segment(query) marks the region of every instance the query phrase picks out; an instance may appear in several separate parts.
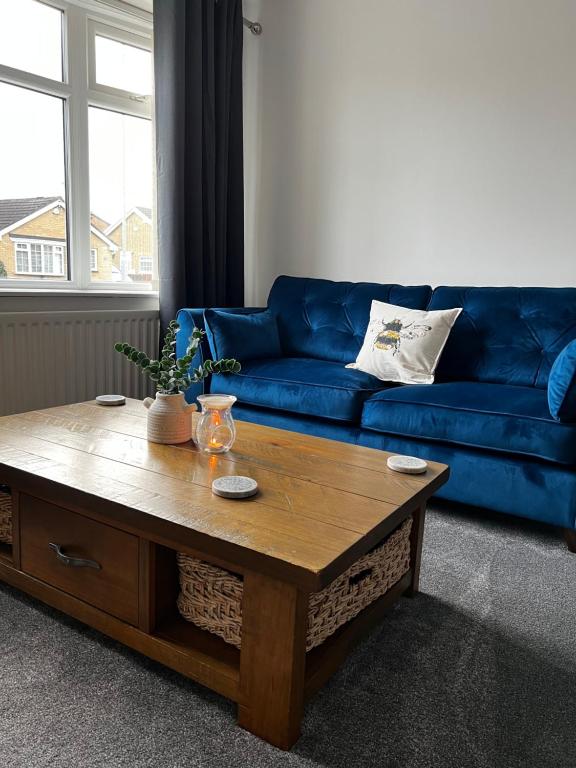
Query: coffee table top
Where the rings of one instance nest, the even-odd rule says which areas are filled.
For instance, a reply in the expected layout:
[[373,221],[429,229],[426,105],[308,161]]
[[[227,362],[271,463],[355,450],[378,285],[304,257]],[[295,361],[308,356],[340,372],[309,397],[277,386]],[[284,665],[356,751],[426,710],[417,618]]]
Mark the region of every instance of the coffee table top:
[[[167,546],[177,544],[222,565],[236,564],[238,572],[252,568],[301,584],[305,588],[315,590],[322,588],[393,529],[410,512],[426,501],[448,478],[448,467],[431,461],[424,475],[403,475],[387,469],[385,452],[244,422],[236,422],[238,437],[230,453],[222,455],[200,454],[192,443],[169,447],[146,441],[146,410],[140,401],[128,399],[126,405],[108,409],[92,401],[0,418],[0,479],[33,495],[35,490],[54,502],[98,518],[99,510],[122,528],[140,533]],[[256,479],[261,490],[256,497],[239,501],[213,496],[210,485],[216,477],[232,474],[245,475]]]

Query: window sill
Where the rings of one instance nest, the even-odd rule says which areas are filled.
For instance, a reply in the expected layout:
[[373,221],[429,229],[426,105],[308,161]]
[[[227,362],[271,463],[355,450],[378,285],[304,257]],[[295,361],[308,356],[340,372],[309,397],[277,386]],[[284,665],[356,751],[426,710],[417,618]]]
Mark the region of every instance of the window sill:
[[96,290],[52,289],[22,289],[10,289],[0,291],[0,313],[39,312],[50,312],[119,310],[139,312],[144,311],[159,312],[159,300],[157,292],[106,290],[100,291]]
[[120,297],[125,296],[143,298],[153,298],[157,299],[159,295],[157,291],[144,291],[116,290],[80,289],[55,289],[33,288],[9,288],[7,289],[0,289],[0,297],[11,296],[23,297],[44,296],[91,296]]

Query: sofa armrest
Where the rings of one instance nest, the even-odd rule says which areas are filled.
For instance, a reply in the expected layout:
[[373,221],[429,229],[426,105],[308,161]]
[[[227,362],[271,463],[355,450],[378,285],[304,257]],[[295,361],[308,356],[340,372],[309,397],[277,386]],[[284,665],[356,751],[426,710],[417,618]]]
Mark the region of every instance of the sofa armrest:
[[[179,358],[185,354],[194,326],[205,331],[204,308],[182,308],[177,314],[177,321],[180,327],[176,337],[176,354]],[[186,401],[190,403],[194,402],[199,395],[210,391],[210,376],[203,381],[192,385],[185,392]],[[206,359],[210,359],[211,355],[206,336],[204,336],[190,367],[198,369]],[[223,308],[219,311],[242,315],[266,311],[266,308]]]

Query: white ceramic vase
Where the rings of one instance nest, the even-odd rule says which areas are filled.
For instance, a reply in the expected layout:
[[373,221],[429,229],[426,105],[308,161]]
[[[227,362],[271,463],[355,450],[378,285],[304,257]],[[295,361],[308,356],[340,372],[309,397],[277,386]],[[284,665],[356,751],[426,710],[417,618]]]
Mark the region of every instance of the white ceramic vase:
[[191,413],[197,410],[196,404],[187,404],[183,393],[171,394],[157,393],[155,399],[148,397],[143,402],[148,411],[147,422],[147,438],[150,442],[165,444],[177,444],[189,441],[192,435],[192,424]]

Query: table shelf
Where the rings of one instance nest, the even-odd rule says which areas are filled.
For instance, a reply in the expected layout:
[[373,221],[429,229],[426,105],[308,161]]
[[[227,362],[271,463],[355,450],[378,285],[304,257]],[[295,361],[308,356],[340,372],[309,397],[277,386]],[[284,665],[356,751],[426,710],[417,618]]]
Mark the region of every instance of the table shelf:
[[13,560],[12,553],[12,546],[3,542],[0,542],[0,559],[12,565]]

